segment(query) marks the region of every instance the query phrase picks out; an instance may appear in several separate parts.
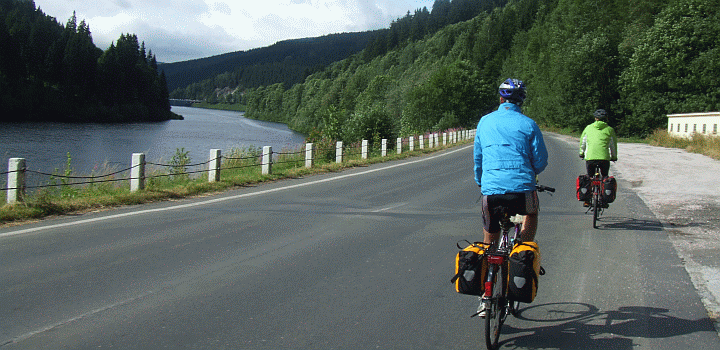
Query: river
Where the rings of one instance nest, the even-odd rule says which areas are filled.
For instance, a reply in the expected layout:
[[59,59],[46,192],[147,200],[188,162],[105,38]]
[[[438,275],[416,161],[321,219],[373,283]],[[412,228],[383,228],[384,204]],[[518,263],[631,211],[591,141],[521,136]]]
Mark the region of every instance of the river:
[[5,160],[0,171],[6,171],[9,158],[25,158],[28,170],[51,173],[58,169],[62,173],[70,153],[71,165],[76,174],[87,175],[92,173],[96,175],[105,174],[104,170],[130,167],[132,153],[145,153],[147,162],[167,163],[180,147],[187,151],[192,164],[208,161],[210,149],[221,149],[225,155],[234,148],[245,149],[252,147],[273,146],[273,151],[296,150],[304,146],[304,136],[291,130],[284,124],[258,121],[245,118],[238,112],[173,106],[172,111],[183,116],[185,120],[173,120],[156,123],[105,124],[23,123],[0,123],[0,152]]

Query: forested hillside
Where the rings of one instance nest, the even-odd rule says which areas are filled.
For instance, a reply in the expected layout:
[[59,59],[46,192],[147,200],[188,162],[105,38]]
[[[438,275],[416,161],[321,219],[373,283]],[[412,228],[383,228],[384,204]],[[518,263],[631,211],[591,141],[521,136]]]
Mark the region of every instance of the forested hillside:
[[230,53],[188,61],[160,65],[160,69],[165,71],[172,98],[202,100],[212,103],[238,103],[240,95],[249,89],[281,83],[287,88],[304,81],[311,74],[323,70],[330,64],[344,59],[362,50],[362,59],[366,62],[404,45],[406,41],[419,40],[449,25],[471,19],[480,14],[505,4],[507,0],[454,0],[436,0],[431,13],[427,8],[417,9],[413,15],[408,11],[407,15],[391,23],[389,28],[365,32],[333,34],[317,38],[308,38],[283,41],[267,47]]
[[[530,117],[547,126],[579,130],[591,121],[591,112],[603,107],[610,112],[610,122],[622,136],[643,136],[666,124],[666,113],[720,111],[720,0],[610,0],[600,3],[595,0],[512,0],[469,20],[450,25],[420,39],[408,33],[397,38],[397,45],[377,56],[367,50],[308,77],[305,82],[288,88],[278,84],[247,90],[240,95],[250,117],[287,123],[300,132],[353,142],[361,138],[374,139],[459,127],[473,127],[482,114],[497,108],[498,100],[496,88],[507,77],[519,78],[527,83],[529,91],[524,110]],[[421,11],[402,20],[412,25],[426,15]]]
[[240,51],[194,60],[158,65],[166,74],[169,89],[173,98],[204,99],[213,102],[217,99],[216,88],[234,87],[251,88],[278,83],[282,83],[289,87],[297,83],[301,83],[312,73],[322,70],[331,63],[344,59],[364,49],[371,38],[376,35],[374,31],[368,32],[333,34],[315,38],[308,38],[282,41],[270,46],[246,51]]
[[95,122],[157,121],[180,117],[170,112],[167,86],[164,75],[158,71],[155,56],[139,43],[136,35],[123,35],[105,52],[94,45],[88,25],[83,20],[78,24],[74,14],[64,26],[44,13],[31,0],[1,0],[0,5],[0,101],[5,121],[21,122],[30,121]]

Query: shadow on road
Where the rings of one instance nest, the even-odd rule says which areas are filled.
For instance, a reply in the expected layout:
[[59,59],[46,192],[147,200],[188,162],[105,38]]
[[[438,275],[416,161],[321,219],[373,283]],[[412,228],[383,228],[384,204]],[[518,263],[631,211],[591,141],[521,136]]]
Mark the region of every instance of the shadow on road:
[[603,216],[598,219],[598,229],[605,230],[622,230],[645,231],[663,231],[663,226],[661,222],[657,220],[645,220],[625,217],[609,216]]
[[[517,318],[541,324],[540,326],[527,329],[517,328],[507,324],[503,327],[502,333],[511,337],[501,342],[504,347],[575,349],[599,348],[604,349],[634,349],[633,338],[646,338],[651,339],[668,338],[702,332],[716,332],[710,318],[690,320],[680,318],[669,315],[669,310],[661,308],[628,306],[617,310],[600,312],[596,306],[580,303],[551,303],[531,306],[520,310]],[[550,325],[541,325],[543,323],[553,323]]]

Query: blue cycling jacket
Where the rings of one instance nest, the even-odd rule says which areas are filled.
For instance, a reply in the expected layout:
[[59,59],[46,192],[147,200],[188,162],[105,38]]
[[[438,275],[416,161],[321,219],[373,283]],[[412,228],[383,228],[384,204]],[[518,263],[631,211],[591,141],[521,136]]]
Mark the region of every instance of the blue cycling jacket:
[[536,176],[544,170],[548,163],[548,156],[543,137],[537,124],[531,119],[521,113],[519,106],[511,103],[502,103],[498,110],[482,117],[478,123],[474,146],[475,180],[482,188],[483,195],[529,192],[535,190]]

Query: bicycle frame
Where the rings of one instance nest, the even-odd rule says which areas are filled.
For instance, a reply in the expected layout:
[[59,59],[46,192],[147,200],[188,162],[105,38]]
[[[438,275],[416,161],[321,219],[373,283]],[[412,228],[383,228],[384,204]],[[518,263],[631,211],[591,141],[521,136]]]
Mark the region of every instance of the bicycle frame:
[[[487,255],[489,268],[488,275],[485,285],[485,298],[490,298],[492,290],[493,278],[498,267],[506,263],[515,241],[520,233],[522,220],[522,216],[518,215],[511,217],[505,212],[501,221],[502,230],[495,250],[489,253]],[[512,237],[509,236],[510,231],[514,228],[514,233]]]
[[592,191],[593,195],[591,205],[588,211],[593,211],[593,228],[597,228],[597,223],[598,219],[603,212],[602,193],[603,178],[598,169],[596,169],[595,175],[592,177],[591,182]]
[[[497,244],[487,253],[488,269],[487,277],[484,288],[484,295],[481,300],[484,305],[485,315],[486,344],[489,350],[496,348],[502,326],[507,317],[508,312],[515,313],[514,306],[507,298],[507,284],[508,264],[509,256],[515,241],[520,233],[521,228],[522,216],[517,215],[512,217],[504,210],[501,221],[502,230]],[[512,237],[509,236],[512,229]]]
[[[509,300],[507,296],[508,288],[507,281],[509,270],[509,256],[520,234],[524,217],[520,215],[511,215],[507,208],[502,208],[500,221],[501,231],[497,243],[491,242],[491,247],[486,250],[488,270],[487,276],[484,286],[484,295],[480,298],[485,314],[485,337],[487,349],[497,349],[501,329],[509,313],[517,315],[519,302]],[[556,189],[546,186],[536,185],[536,191],[541,192],[554,192]],[[474,316],[480,314],[480,310]]]

